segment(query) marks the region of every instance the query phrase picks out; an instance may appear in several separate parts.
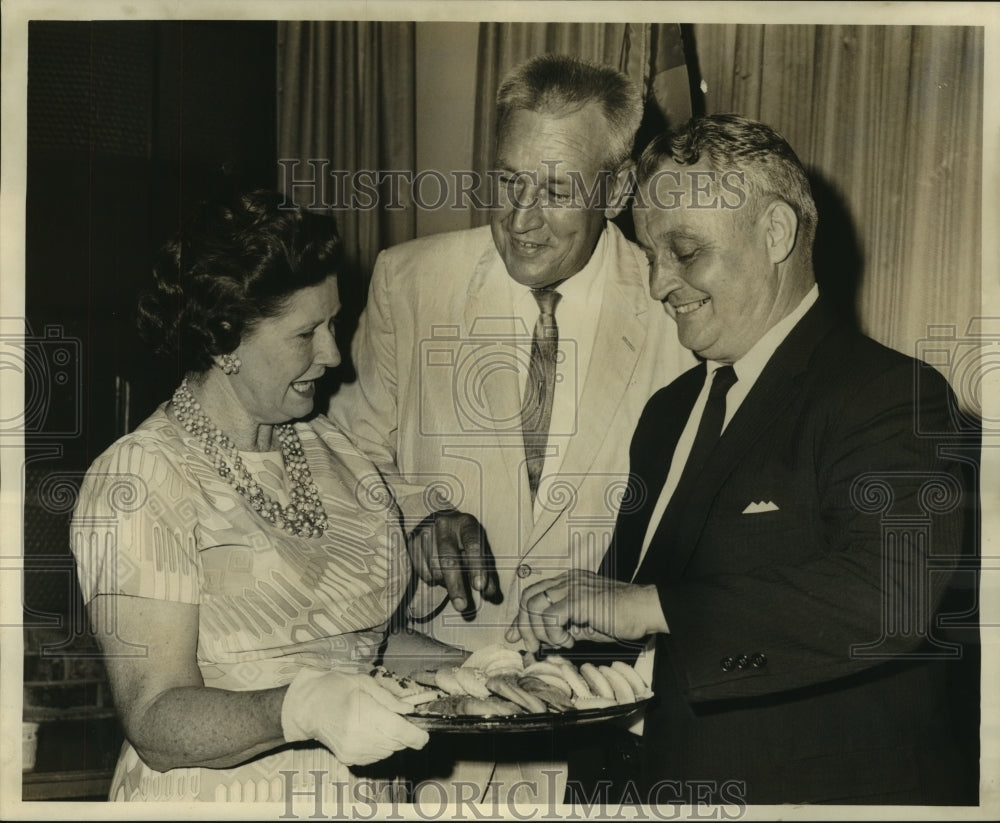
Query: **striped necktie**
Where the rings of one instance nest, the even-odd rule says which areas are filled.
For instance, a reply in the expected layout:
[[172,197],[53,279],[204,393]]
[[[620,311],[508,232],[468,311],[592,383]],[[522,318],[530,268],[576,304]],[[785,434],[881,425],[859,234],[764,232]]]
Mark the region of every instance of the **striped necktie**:
[[521,406],[522,427],[531,500],[535,500],[544,462],[550,424],[555,383],[558,346],[558,329],[554,314],[556,306],[561,298],[561,294],[551,288],[531,290],[540,310],[534,329],[528,374]]

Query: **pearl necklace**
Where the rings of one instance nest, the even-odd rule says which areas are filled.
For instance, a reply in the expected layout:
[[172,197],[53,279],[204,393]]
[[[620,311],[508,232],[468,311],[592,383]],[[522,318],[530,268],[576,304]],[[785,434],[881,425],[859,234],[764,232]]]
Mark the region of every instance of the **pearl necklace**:
[[205,453],[222,478],[249,502],[250,506],[260,515],[272,524],[301,537],[320,537],[325,530],[328,522],[316,484],[312,477],[298,434],[291,424],[276,425],[275,429],[285,470],[292,484],[289,494],[290,504],[285,507],[268,496],[247,469],[233,441],[212,423],[192,394],[185,378],[175,392],[172,399],[175,415],[186,431],[201,441]]

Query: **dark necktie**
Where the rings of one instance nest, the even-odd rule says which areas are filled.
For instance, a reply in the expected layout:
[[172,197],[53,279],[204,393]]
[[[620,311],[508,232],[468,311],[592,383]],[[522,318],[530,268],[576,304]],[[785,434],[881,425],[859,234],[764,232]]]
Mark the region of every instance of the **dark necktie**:
[[[686,504],[704,465],[719,439],[725,417],[727,392],[738,379],[731,364],[717,369],[713,375],[708,397],[691,449],[677,485],[656,529],[673,520]],[[613,539],[599,570],[602,575],[625,581],[631,581],[637,567],[646,530],[642,528],[635,539],[631,539],[623,546]]]
[[551,288],[531,290],[541,312],[534,329],[528,373],[522,403],[522,427],[531,500],[535,499],[544,461],[550,423],[555,382],[558,345],[558,329],[553,312],[562,295]]

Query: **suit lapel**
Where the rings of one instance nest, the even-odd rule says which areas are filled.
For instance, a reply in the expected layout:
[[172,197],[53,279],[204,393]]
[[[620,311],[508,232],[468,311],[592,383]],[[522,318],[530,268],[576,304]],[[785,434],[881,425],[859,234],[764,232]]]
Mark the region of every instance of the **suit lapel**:
[[[626,253],[622,246],[625,241],[609,223],[606,229],[609,246],[606,252],[607,265],[598,275],[605,279],[603,298],[586,378],[579,392],[575,433],[569,437],[560,439],[560,446],[566,450],[558,472],[575,488],[579,486],[611,431],[612,423],[630,383],[646,340],[647,326],[646,314],[651,308],[643,275],[634,256]],[[550,507],[543,507],[529,537],[529,545],[536,543],[561,515],[563,511]]]
[[[530,340],[531,330],[524,330],[521,320],[514,318],[506,272],[491,238],[488,247],[480,258],[466,294],[464,312],[466,337],[484,339],[483,348],[476,353],[480,359],[476,366],[475,381],[481,390],[486,409],[484,425],[495,425],[497,432],[496,439],[501,453],[508,487],[506,493],[518,500],[517,510],[521,515],[520,532],[523,542],[532,525],[530,493],[528,489],[523,442],[520,432],[520,416],[521,402],[519,377],[515,367],[516,350],[503,351],[507,340],[513,346],[515,340],[527,334]],[[478,401],[473,398],[468,401],[478,409]],[[462,388],[469,388],[469,381],[462,381]]]
[[689,562],[704,528],[710,510],[724,482],[750,449],[797,394],[802,376],[820,340],[832,327],[833,323],[819,300],[779,346],[727,427],[707,462],[682,512],[675,513],[669,521],[662,522],[653,542],[660,547],[656,552],[649,552],[643,566],[641,577],[648,580],[660,576],[655,570],[664,570],[669,579],[675,579],[681,575]]
[[644,409],[635,433],[630,451],[630,472],[626,497],[622,501],[609,551],[607,574],[622,580],[631,580],[652,515],[663,489],[676,447],[705,380],[705,365],[700,364],[677,379],[670,387],[655,394]]

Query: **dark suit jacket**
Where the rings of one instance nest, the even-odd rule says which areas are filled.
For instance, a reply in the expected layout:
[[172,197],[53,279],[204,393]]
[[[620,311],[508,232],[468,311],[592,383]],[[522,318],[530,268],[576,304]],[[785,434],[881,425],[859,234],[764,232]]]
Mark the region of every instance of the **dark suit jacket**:
[[[716,801],[961,803],[962,766],[953,743],[941,671],[954,651],[936,638],[932,618],[962,547],[966,486],[960,466],[938,455],[942,437],[919,436],[919,432],[949,432],[954,398],[938,373],[835,322],[818,302],[779,347],[724,432],[682,513],[657,530],[636,581],[656,584],[671,633],[657,636],[653,702],[645,723],[645,783],[665,803],[678,791],[674,780],[711,781]],[[650,398],[636,430],[631,449],[632,469],[642,491],[620,515],[615,539],[642,539],[675,445],[705,378],[702,364]],[[753,503],[774,503],[767,512],[743,513]],[[688,798],[711,790],[686,788]]]

